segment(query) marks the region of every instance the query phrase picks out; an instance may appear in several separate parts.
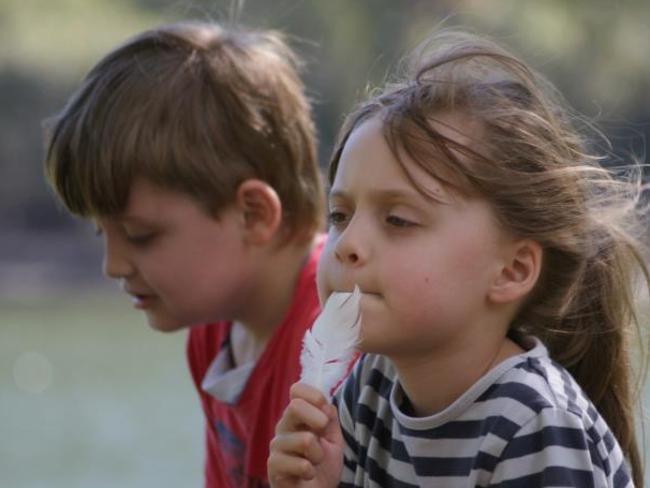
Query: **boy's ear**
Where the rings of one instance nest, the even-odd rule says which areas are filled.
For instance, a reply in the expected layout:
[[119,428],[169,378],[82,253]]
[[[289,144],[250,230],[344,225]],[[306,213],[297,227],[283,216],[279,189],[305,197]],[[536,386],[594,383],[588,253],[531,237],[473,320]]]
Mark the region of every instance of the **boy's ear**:
[[516,240],[509,249],[502,267],[497,277],[492,284],[488,293],[488,297],[491,302],[501,304],[511,303],[526,296],[534,287],[539,277],[541,270],[543,251],[541,246],[538,242],[528,239]]
[[248,243],[255,244],[265,244],[273,239],[281,225],[282,219],[282,205],[279,197],[273,188],[263,181],[256,179],[248,179],[239,185],[236,194],[236,204],[242,213],[245,238]]

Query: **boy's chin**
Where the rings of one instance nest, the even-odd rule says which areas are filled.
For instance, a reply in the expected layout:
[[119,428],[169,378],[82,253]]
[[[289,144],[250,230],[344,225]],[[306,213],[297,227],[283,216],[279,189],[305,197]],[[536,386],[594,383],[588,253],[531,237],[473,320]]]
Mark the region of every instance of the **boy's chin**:
[[148,325],[153,329],[160,332],[168,333],[177,331],[186,327],[186,324],[181,323],[177,320],[169,317],[162,317],[152,314],[147,313],[146,318]]

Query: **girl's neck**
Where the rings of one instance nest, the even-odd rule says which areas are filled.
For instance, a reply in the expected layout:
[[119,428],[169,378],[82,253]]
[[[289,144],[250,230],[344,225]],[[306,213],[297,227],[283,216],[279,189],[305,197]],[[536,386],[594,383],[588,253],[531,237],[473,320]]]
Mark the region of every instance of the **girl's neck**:
[[442,411],[450,405],[491,369],[506,359],[523,352],[522,348],[511,340],[506,337],[498,341],[494,341],[490,344],[483,343],[477,348],[469,347],[464,350],[449,350],[421,357],[399,358],[390,358],[396,368],[400,383],[412,406],[416,416],[422,417],[429,416]]

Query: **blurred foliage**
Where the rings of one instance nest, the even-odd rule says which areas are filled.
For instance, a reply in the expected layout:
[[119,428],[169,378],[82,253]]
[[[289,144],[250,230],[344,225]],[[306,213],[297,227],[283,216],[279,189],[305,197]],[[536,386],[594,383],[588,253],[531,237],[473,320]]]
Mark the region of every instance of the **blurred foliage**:
[[22,72],[40,79],[47,78],[47,83],[59,83],[68,85],[79,80],[92,63],[125,38],[156,23],[164,21],[164,17],[139,8],[136,3],[119,0],[53,0],[4,0],[0,5],[0,61],[1,69]]
[[321,142],[321,157],[325,163],[343,115],[364,95],[367,86],[381,82],[394,64],[437,26],[462,26],[493,37],[511,47],[550,78],[575,108],[598,121],[620,150],[644,153],[644,135],[650,131],[650,63],[645,50],[650,46],[650,1],[638,0],[612,2],[605,0],[544,0],[453,0],[248,0],[0,0],[0,210],[0,225],[27,228],[57,228],[71,221],[58,212],[42,180],[42,120],[60,108],[85,73],[104,54],[131,35],[159,23],[190,18],[241,23],[255,27],[280,29],[288,34],[293,45],[306,60],[305,79],[315,110]]

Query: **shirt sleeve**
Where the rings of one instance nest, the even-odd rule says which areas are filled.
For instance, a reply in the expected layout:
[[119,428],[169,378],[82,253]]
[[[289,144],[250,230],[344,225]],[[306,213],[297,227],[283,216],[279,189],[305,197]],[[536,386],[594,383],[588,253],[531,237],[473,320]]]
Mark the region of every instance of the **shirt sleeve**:
[[[504,448],[493,473],[490,485],[506,488],[556,487],[560,486],[582,488],[594,487],[633,488],[623,457],[611,433],[607,431],[605,436],[599,436],[595,428],[587,432],[579,416],[571,412],[559,409],[545,408],[520,428]],[[611,442],[607,441],[606,436],[611,437]]]

